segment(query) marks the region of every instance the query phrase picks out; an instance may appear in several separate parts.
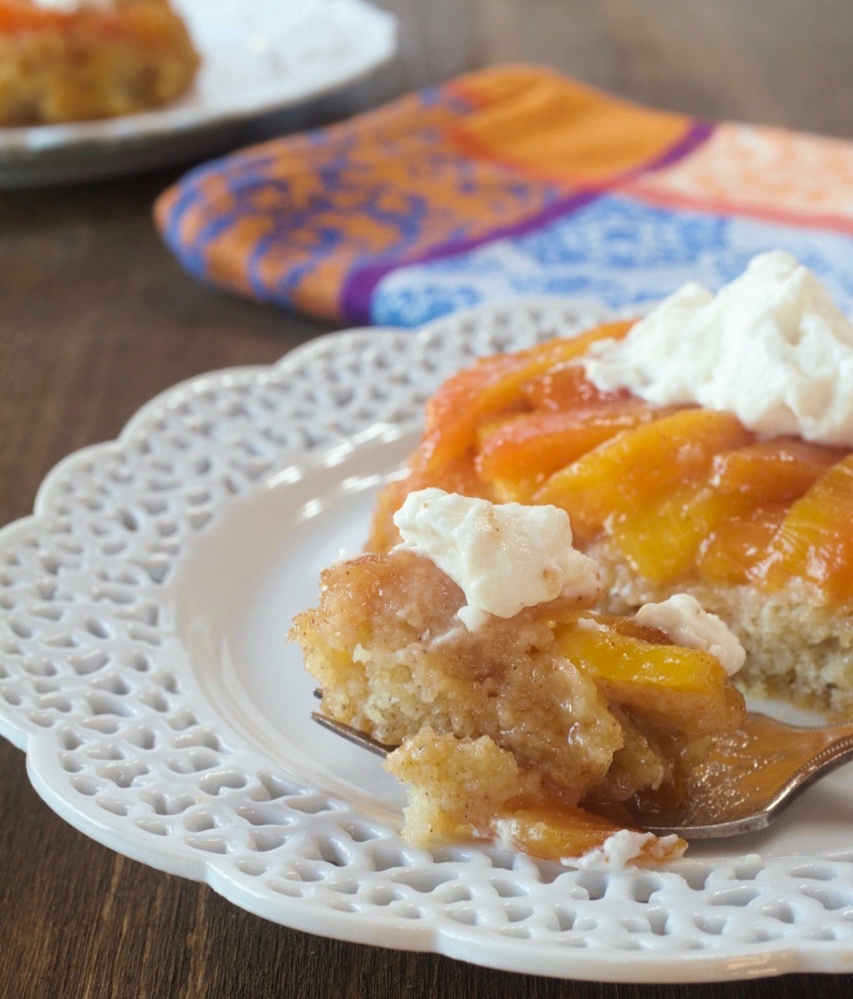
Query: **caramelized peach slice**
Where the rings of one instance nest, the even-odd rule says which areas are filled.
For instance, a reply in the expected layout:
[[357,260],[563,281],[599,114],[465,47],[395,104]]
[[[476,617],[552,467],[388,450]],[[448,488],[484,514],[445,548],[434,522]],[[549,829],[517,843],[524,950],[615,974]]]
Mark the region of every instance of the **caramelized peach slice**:
[[741,511],[730,510],[727,517],[722,509],[715,522],[706,524],[708,535],[697,554],[697,572],[701,578],[734,584],[748,582],[755,568],[765,557],[791,502],[803,495],[831,465],[843,456],[841,449],[785,438],[755,442],[743,448],[721,454],[714,462],[711,484],[718,492],[737,495],[749,500]]
[[587,378],[583,366],[574,360],[560,365],[526,382],[521,389],[523,396],[533,409],[563,410],[579,407],[587,408],[599,405],[605,405],[632,397],[628,390],[605,391],[600,390]]
[[619,631],[619,620],[605,616],[597,617],[605,627],[599,627],[591,614],[587,625],[583,621],[560,632],[558,640],[559,651],[574,665],[586,671],[604,691],[609,701],[624,706],[637,718],[661,729],[678,731],[694,737],[735,728],[743,719],[745,711],[743,699],[731,683],[719,660],[708,652],[647,640],[639,635]]
[[739,494],[718,494],[703,485],[688,484],[677,488],[667,496],[613,519],[608,530],[619,549],[635,570],[652,582],[662,584],[676,580],[694,566],[698,550],[721,524],[748,511],[752,505],[749,498]]
[[[492,830],[502,842],[508,840],[514,847],[534,856],[557,861],[580,857],[592,850],[602,847],[610,836],[618,832],[624,827],[578,807],[555,802],[542,805],[522,806],[495,820],[492,824]],[[638,855],[630,861],[634,864],[661,863],[678,859],[685,851],[687,844],[680,838],[662,840],[647,833],[640,845]]]
[[511,417],[494,426],[484,434],[474,463],[482,480],[489,483],[501,483],[503,497],[526,502],[550,475],[618,433],[658,418],[664,411],[651,408],[638,399],[628,399],[599,407],[568,410],[542,410]]
[[745,515],[736,516],[716,525],[713,533],[701,547],[697,555],[696,569],[698,576],[706,580],[733,584],[746,583],[752,578],[754,570],[766,556],[769,547],[787,511],[787,505],[780,503],[759,506]]
[[789,438],[756,441],[743,447],[720,454],[713,462],[711,485],[720,492],[744,492],[749,494],[756,503],[783,502],[799,498],[814,484],[827,468],[841,459],[845,452],[841,449]]
[[426,408],[426,429],[420,445],[413,459],[413,466],[432,474],[463,454],[475,443],[479,425],[503,412],[528,408],[520,389],[525,382],[568,360],[582,355],[592,342],[609,337],[623,336],[633,323],[621,322],[603,325],[574,338],[557,338],[527,350],[486,358],[450,379],[433,395]]
[[853,454],[849,454],[823,474],[811,488],[791,506],[769,548],[768,556],[761,570],[769,587],[779,587],[792,577],[810,580],[822,589],[832,603],[843,605],[853,602]]
[[[610,529],[613,538],[636,570],[655,583],[671,582],[694,567],[701,548],[710,546],[718,531],[725,531],[731,523],[747,524],[754,511],[762,506],[784,504],[802,495],[838,456],[838,450],[791,440],[779,439],[753,442],[741,448],[722,452],[713,459],[709,476],[676,488],[668,495],[614,519]],[[760,518],[755,518],[758,532],[763,533]]]
[[642,511],[685,480],[694,480],[709,468],[714,457],[721,451],[745,444],[754,438],[732,414],[693,408],[678,411],[619,434],[554,474],[534,496],[536,503],[551,503],[565,509],[570,515],[573,531],[580,541],[591,539],[616,518],[625,517],[634,510]]

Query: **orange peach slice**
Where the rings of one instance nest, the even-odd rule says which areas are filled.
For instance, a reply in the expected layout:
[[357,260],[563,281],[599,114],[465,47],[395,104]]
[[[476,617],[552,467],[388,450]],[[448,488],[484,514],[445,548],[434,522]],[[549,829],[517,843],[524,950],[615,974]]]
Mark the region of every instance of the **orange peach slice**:
[[664,498],[639,506],[636,510],[613,519],[608,529],[611,536],[633,568],[651,582],[662,584],[676,580],[693,567],[699,548],[721,524],[748,511],[752,505],[749,498],[740,494],[718,494],[701,484],[690,484],[677,488]]
[[475,462],[475,466],[482,480],[491,483],[503,483],[503,493],[521,502],[528,501],[539,486],[552,474],[618,433],[658,418],[663,411],[650,408],[639,400],[629,399],[601,407],[566,410],[542,410],[511,417],[488,430],[482,438]]
[[782,439],[752,442],[744,447],[722,452],[712,459],[709,476],[676,488],[667,496],[614,519],[610,529],[612,536],[633,567],[651,581],[660,584],[675,580],[695,565],[700,547],[709,546],[716,533],[737,519],[742,525],[758,506],[786,503],[802,495],[838,456],[838,450]]
[[766,556],[769,547],[787,511],[787,506],[781,503],[758,506],[746,515],[739,515],[717,524],[713,533],[697,554],[696,574],[704,580],[737,584],[750,582],[756,568]]
[[709,652],[650,641],[636,635],[618,632],[618,620],[607,616],[599,617],[604,627],[596,627],[596,618],[590,614],[590,625],[580,623],[561,632],[558,637],[558,649],[572,664],[586,671],[604,691],[609,701],[627,707],[637,719],[647,721],[657,728],[682,732],[692,737],[736,728],[746,714],[743,698],[734,687],[719,660]]
[[36,31],[41,29],[67,25],[71,16],[67,12],[38,7],[21,0],[3,0],[0,4],[0,34],[13,34],[26,31]]
[[[557,861],[580,857],[591,850],[603,847],[610,836],[625,828],[578,807],[555,802],[544,805],[521,807],[495,819],[491,830],[503,841],[509,841],[515,848],[537,857]],[[637,855],[630,863],[639,865],[663,863],[677,859],[683,855],[687,845],[681,838],[663,840],[647,833],[641,844]]]
[[554,368],[526,382],[521,389],[523,397],[534,409],[565,410],[577,407],[589,407],[631,398],[631,394],[628,390],[602,391],[587,379],[583,366],[574,360]]
[[756,503],[783,502],[799,498],[812,486],[828,467],[840,460],[844,455],[843,449],[787,438],[756,441],[744,447],[721,454],[714,460],[711,483],[720,492],[748,492]]
[[847,604],[853,602],[853,453],[827,470],[808,491],[791,506],[770,546],[767,559],[762,568],[768,585],[775,588],[781,586],[790,578],[806,578],[823,590],[832,603]]
[[709,468],[714,457],[721,451],[745,444],[754,438],[732,414],[693,408],[680,410],[617,435],[550,477],[534,497],[536,503],[551,503],[565,509],[570,515],[573,531],[579,540],[590,540],[616,518],[623,517],[635,510],[642,511],[685,480],[694,480]]
[[521,392],[521,386],[527,381],[568,360],[582,355],[591,343],[604,338],[624,335],[632,324],[622,322],[600,326],[574,338],[556,338],[528,350],[486,358],[447,381],[433,396],[426,407],[426,430],[413,460],[413,466],[432,474],[471,448],[476,440],[478,426],[504,412],[528,408]]
[[[719,493],[739,496],[746,501],[740,510],[721,504],[715,523],[705,523],[708,535],[697,556],[697,573],[702,578],[735,584],[747,582],[752,576],[754,568],[763,560],[790,504],[804,494],[843,453],[840,449],[787,438],[759,441],[736,450],[723,453],[714,462],[710,485]],[[688,506],[687,517],[693,516]]]

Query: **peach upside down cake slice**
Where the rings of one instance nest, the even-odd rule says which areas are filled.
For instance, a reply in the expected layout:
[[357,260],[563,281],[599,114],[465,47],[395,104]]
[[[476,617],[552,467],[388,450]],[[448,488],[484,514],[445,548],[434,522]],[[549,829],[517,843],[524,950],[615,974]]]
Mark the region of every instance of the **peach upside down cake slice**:
[[392,516],[410,492],[433,486],[495,501],[555,505],[569,513],[576,546],[595,557],[604,570],[605,608],[622,614],[677,592],[688,592],[726,621],[749,652],[738,682],[751,693],[783,697],[839,715],[853,712],[853,453],[848,446],[810,441],[791,435],[765,436],[748,429],[734,414],[692,404],[664,405],[647,402],[623,388],[601,390],[587,376],[581,360],[596,341],[625,338],[633,323],[603,325],[574,339],[556,339],[526,350],[486,358],[447,381],[427,403],[425,432],[410,460],[407,476],[388,485],[377,507],[367,550],[386,553],[399,540]]
[[[654,611],[648,622],[593,610],[603,593],[594,563],[572,549],[567,517],[556,509],[540,507],[566,524],[562,538],[549,536],[547,524],[532,523],[523,537],[508,518],[532,508],[472,501],[429,489],[408,499],[425,507],[447,504],[463,512],[429,526],[440,549],[456,546],[462,553],[463,567],[416,546],[341,560],[322,572],[320,605],[297,616],[290,634],[303,648],[306,666],[323,690],[322,712],[399,749],[389,756],[386,767],[411,789],[402,833],[415,843],[491,837],[540,857],[561,860],[604,849],[621,830],[636,828],[631,809],[642,795],[677,796],[684,763],[708,734],[738,727],[745,708],[712,641],[680,645],[658,626]],[[629,856],[637,863],[674,859],[685,849],[680,838],[644,835],[631,840]],[[569,554],[566,572],[554,563],[561,553]],[[485,534],[496,540],[491,548],[482,541]]]

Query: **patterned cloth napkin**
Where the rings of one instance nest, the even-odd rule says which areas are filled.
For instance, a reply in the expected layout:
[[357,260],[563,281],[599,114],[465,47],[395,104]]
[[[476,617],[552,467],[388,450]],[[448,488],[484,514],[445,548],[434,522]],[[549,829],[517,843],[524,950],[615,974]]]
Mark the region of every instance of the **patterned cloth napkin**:
[[188,271],[211,284],[331,321],[414,326],[458,308],[530,294],[570,296],[581,301],[623,309],[658,300],[691,278],[716,288],[740,274],[752,255],[770,249],[786,249],[820,274],[843,309],[853,311],[853,143],[767,127],[703,121],[628,103],[543,68],[507,65],[469,74],[334,126],[253,146],[193,170],[159,198],[154,213],[163,237]]

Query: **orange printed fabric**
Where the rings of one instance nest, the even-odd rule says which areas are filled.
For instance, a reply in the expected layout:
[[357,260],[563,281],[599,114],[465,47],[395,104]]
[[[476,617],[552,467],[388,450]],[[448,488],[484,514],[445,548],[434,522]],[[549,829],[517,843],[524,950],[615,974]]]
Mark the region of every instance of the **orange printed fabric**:
[[384,107],[330,127],[253,146],[192,170],[158,199],[154,215],[164,239],[187,270],[200,279],[235,292],[333,321],[376,322],[413,326],[464,306],[529,294],[569,296],[617,308],[641,305],[676,288],[687,275],[717,286],[741,271],[747,258],[768,248],[785,248],[809,261],[843,302],[853,296],[841,257],[850,253],[853,224],[853,153],[848,143],[752,126],[710,123],[617,99],[545,68],[497,66],[397,100]]
[[692,139],[693,124],[687,116],[648,109],[601,93],[552,74],[519,69],[477,75],[458,81],[454,88],[478,109],[449,128],[446,136],[455,147],[479,159],[502,164],[526,176],[562,185],[568,190],[579,187],[608,185],[651,167],[677,153],[682,142]]

